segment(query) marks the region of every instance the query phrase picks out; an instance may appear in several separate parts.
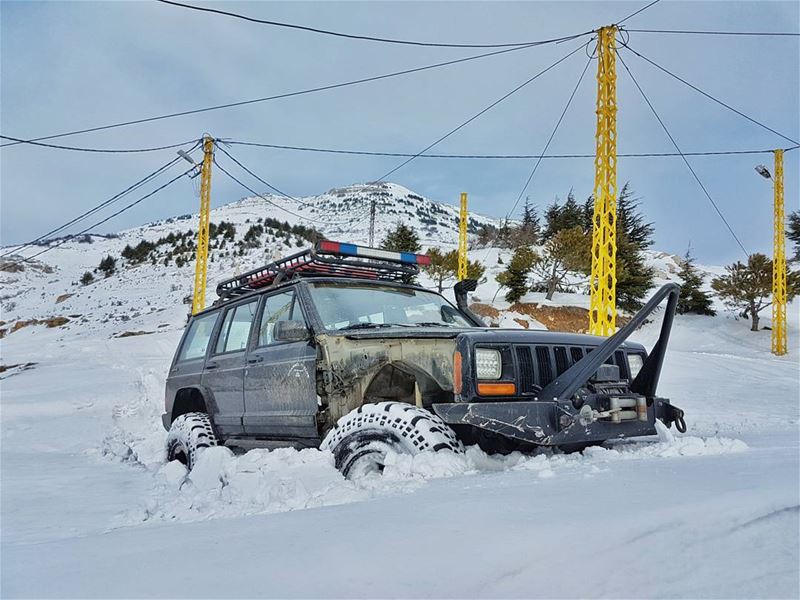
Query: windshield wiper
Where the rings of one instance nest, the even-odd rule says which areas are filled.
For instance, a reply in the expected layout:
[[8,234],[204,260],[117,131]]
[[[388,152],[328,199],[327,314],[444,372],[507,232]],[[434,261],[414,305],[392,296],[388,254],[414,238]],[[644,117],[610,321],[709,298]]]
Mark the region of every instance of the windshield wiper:
[[364,322],[360,322],[341,328],[342,330],[365,329],[390,327],[394,326],[392,324],[380,323]]
[[453,327],[454,325],[449,323],[443,322],[420,322],[416,323],[413,323],[413,326],[420,327]]

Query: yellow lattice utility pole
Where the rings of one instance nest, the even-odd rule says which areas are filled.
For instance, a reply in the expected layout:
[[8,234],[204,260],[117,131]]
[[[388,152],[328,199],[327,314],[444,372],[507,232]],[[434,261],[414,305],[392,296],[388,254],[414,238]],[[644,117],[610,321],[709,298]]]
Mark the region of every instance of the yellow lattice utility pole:
[[593,227],[592,242],[592,263],[590,285],[591,292],[590,315],[590,334],[608,336],[615,332],[616,304],[616,219],[617,179],[616,166],[617,158],[616,119],[617,109],[616,96],[615,37],[617,29],[614,25],[601,28],[598,32],[597,112]]
[[785,252],[785,225],[784,202],[783,150],[774,150],[775,167],[774,172],[774,236],[773,269],[772,331],[772,353],[779,356],[787,354],[786,304],[787,300],[787,272]]
[[459,281],[467,279],[467,193],[461,193],[460,200],[459,242],[458,255],[458,268],[457,277]]
[[213,160],[214,140],[208,134],[203,137],[203,149],[204,155],[201,170],[200,195],[200,210],[198,232],[192,311],[193,315],[205,309],[205,298],[209,237],[210,196],[211,173]]

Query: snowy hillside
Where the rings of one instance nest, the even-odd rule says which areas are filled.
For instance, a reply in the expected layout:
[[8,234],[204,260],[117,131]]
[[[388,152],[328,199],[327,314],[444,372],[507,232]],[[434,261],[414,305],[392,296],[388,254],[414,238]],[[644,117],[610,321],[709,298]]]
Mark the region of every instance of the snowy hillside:
[[[234,457],[225,447],[206,452],[190,477],[181,465],[163,463],[164,431],[160,423],[166,372],[185,322],[192,282],[194,216],[142,226],[87,243],[69,242],[18,270],[0,270],[3,338],[0,342],[0,417],[2,424],[2,553],[2,597],[654,597],[798,597],[800,366],[797,303],[790,307],[789,356],[770,355],[770,331],[748,332],[748,325],[724,310],[715,317],[678,316],[658,391],[687,412],[688,434],[607,444],[580,454],[489,456],[473,447],[464,455],[394,456],[383,476],[348,482],[340,476],[328,454],[315,450],[258,450]],[[366,242],[368,220],[361,220],[372,199],[377,200],[376,237],[379,241],[400,219],[418,229],[426,247],[456,247],[458,209],[419,197],[399,185],[355,185],[295,203],[278,197],[244,199],[214,210],[208,301],[213,301],[215,281],[307,246],[309,227],[341,241]],[[533,303],[555,307],[588,305],[587,295],[559,293],[549,302],[531,293],[512,311],[498,294],[495,278],[511,256],[507,250],[473,249],[469,258],[485,261],[488,274],[473,299],[500,309],[496,322],[509,327],[544,327],[549,324],[518,311]],[[660,282],[676,279],[677,263],[672,255],[655,251],[647,256]],[[117,259],[117,271],[106,279],[99,271],[85,287],[77,281],[109,254]],[[635,336],[650,349],[658,335],[657,324],[649,324]],[[497,221],[475,215],[472,228]],[[703,266],[705,273],[720,273],[720,267]]]

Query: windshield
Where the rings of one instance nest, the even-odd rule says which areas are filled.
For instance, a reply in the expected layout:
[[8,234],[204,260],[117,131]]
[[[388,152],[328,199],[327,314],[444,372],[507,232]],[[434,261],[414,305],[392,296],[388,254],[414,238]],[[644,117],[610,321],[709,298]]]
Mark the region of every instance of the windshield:
[[331,330],[375,328],[393,326],[426,326],[469,327],[473,326],[457,309],[437,294],[415,289],[373,285],[343,285],[339,283],[314,283],[309,285],[310,292],[325,328]]

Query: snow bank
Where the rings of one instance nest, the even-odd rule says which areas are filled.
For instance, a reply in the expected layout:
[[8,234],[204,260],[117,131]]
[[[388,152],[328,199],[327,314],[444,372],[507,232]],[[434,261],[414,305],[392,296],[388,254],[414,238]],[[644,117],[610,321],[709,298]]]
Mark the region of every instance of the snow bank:
[[154,473],[154,489],[143,507],[124,516],[117,525],[138,525],[146,521],[192,521],[266,513],[274,513],[364,501],[375,497],[413,492],[431,480],[506,471],[526,471],[538,479],[550,479],[565,471],[577,472],[589,476],[602,472],[616,461],[713,455],[744,452],[748,445],[736,439],[687,437],[676,437],[670,442],[626,442],[588,449],[582,454],[563,454],[547,451],[534,455],[526,455],[516,452],[504,456],[487,454],[474,445],[460,455],[451,452],[425,453],[415,456],[396,454],[388,455],[383,475],[371,475],[355,480],[347,480],[336,470],[330,453],[312,449],[253,450],[238,456],[226,447],[211,448],[203,452],[191,473],[181,464],[174,462],[162,465]]

